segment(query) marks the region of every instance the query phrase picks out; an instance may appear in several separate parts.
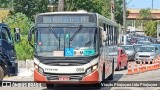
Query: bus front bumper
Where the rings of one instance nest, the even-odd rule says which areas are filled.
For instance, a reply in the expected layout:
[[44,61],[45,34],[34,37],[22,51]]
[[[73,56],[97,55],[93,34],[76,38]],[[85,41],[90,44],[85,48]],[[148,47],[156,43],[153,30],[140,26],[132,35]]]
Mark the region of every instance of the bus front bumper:
[[[98,70],[96,70],[88,75],[78,75],[78,76],[76,75],[74,76],[71,75],[70,78],[72,78],[72,80],[59,80],[59,78],[57,78],[61,75],[57,76],[59,75],[51,76],[53,75],[48,76],[40,74],[37,70],[34,70],[34,81],[40,83],[45,83],[60,84],[93,84],[100,83],[99,77],[99,73]],[[55,79],[53,80],[51,80],[47,77],[51,77]],[[78,77],[77,78],[76,79],[76,76]],[[79,77],[79,80],[77,79],[78,78]],[[79,76],[82,76],[83,77],[81,77]]]

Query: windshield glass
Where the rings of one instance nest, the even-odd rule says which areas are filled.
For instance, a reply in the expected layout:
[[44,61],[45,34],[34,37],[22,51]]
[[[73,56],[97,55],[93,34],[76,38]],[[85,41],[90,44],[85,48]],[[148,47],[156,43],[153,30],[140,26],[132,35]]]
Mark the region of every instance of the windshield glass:
[[61,27],[62,28],[38,28],[38,37],[36,50],[35,54],[39,55],[37,56],[54,57],[77,57],[88,56],[92,56],[96,54],[97,53],[96,42],[97,44],[96,39],[97,35],[96,28],[88,28],[84,27],[80,26],[82,27],[65,28]]
[[155,50],[155,48],[153,47],[140,47],[138,52],[154,52]]
[[137,51],[142,45],[134,45],[135,50]]
[[123,49],[128,50],[134,50],[133,46],[121,46]]
[[145,42],[141,41],[139,42],[137,43],[139,44],[141,44],[148,45],[152,43],[148,41],[148,42],[143,41]]

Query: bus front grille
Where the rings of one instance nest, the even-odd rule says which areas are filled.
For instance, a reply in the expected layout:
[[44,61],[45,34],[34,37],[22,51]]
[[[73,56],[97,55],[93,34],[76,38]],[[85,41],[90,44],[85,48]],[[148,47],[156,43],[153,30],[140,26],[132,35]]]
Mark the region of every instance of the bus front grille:
[[82,78],[84,74],[82,75],[83,74],[77,75],[75,75],[71,74],[73,75],[66,74],[68,75],[64,74],[62,74],[56,75],[58,74],[45,73],[44,75],[46,76],[47,80],[59,80],[59,77],[62,76],[68,76],[70,81],[77,81],[82,80]]

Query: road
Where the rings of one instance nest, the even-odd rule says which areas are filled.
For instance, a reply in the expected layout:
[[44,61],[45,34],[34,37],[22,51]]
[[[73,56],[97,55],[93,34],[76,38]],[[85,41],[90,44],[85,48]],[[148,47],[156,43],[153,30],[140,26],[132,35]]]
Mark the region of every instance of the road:
[[[121,83],[120,81],[128,81],[128,84],[132,83],[134,81],[139,81],[138,83],[142,82],[140,81],[160,81],[160,69],[146,72],[132,75],[126,75],[128,71],[128,70],[121,69],[123,70],[119,71],[115,71],[114,75],[114,79],[113,81],[119,81],[118,83]],[[158,89],[160,90],[160,87],[101,87],[101,89],[96,87],[92,88],[94,87],[85,87],[81,85],[55,85],[57,86],[53,89],[56,90],[83,90],[81,89],[86,90],[158,90]],[[33,76],[16,76],[14,77],[7,77],[3,80],[8,81],[13,81],[11,80],[18,81],[33,81]],[[23,87],[23,90],[47,90],[47,89],[44,84],[41,85],[44,87]],[[0,90],[11,90],[11,88],[9,87],[1,87]],[[22,90],[22,87],[12,87],[12,90]],[[107,84],[105,82],[105,85],[107,85],[110,83],[112,83],[112,81],[109,81],[108,80]],[[131,63],[133,69],[134,63],[134,62],[131,62]],[[148,82],[144,82],[146,83]],[[132,82],[129,82],[130,81]],[[122,82],[123,83],[125,82]]]

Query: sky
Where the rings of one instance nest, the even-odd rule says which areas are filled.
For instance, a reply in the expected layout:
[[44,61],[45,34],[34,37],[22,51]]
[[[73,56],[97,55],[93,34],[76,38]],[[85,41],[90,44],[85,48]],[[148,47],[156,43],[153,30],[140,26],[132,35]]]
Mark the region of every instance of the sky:
[[[152,9],[152,0],[126,0],[127,4],[127,8],[138,8],[136,9],[148,8]],[[160,9],[160,0],[153,0],[153,9]]]

